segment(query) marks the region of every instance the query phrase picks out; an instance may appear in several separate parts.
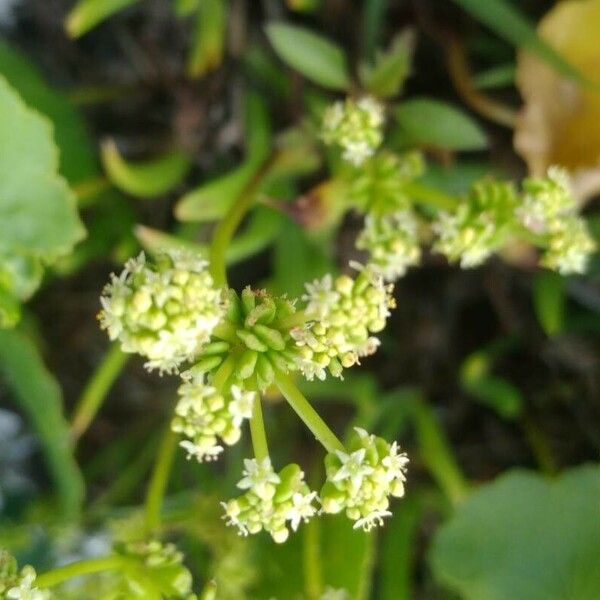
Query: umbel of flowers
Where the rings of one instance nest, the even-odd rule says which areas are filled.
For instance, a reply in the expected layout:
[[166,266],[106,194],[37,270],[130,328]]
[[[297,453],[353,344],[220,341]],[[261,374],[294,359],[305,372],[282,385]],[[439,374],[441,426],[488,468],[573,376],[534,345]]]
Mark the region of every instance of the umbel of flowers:
[[365,216],[365,226],[356,239],[357,248],[368,253],[368,269],[393,282],[421,261],[421,245],[431,244],[433,249],[465,268],[478,267],[494,253],[501,251],[513,241],[523,241],[534,245],[541,250],[540,265],[566,275],[585,272],[589,256],[597,249],[585,222],[577,213],[577,207],[569,188],[567,173],[558,167],[550,167],[546,177],[524,179],[521,192],[512,184],[487,178],[475,183],[465,197],[455,198],[420,185],[418,181],[424,170],[424,161],[419,153],[411,152],[401,155],[381,148],[384,108],[377,100],[366,96],[356,100],[350,98],[343,102],[336,102],[323,112],[322,137],[325,144],[342,148],[342,157],[348,164],[338,170],[337,180],[343,184],[342,203]]
[[[245,289],[239,294],[230,289],[217,289],[204,262],[181,251],[158,255],[153,263],[141,256],[127,264],[121,276],[113,276],[102,299],[103,310],[100,317],[110,336],[121,341],[123,350],[152,358],[147,367],[167,371],[177,370],[182,380],[171,426],[183,438],[179,445],[200,462],[217,458],[225,446],[235,444],[241,436],[243,423],[249,419],[256,458],[245,460],[243,476],[238,485],[243,495],[223,503],[227,522],[237,527],[243,536],[266,530],[276,542],[282,542],[304,522],[318,514],[321,503],[325,511],[332,512],[332,503],[309,489],[300,466],[291,463],[277,472],[272,467],[263,426],[260,394],[270,384],[276,384],[299,416],[337,460],[346,455],[346,449],[295,386],[290,375],[325,378],[328,373],[338,377],[362,357],[374,353],[380,343],[375,334],[383,330],[393,304],[392,285],[386,285],[380,275],[359,266],[356,277],[328,275],[307,285],[305,295],[299,300],[275,296],[264,290]],[[347,515],[368,530],[389,513],[388,495],[397,495],[406,459],[400,460],[386,470],[387,486],[373,485],[375,475],[352,480],[356,498],[362,499],[358,513],[348,505]],[[396,457],[396,445],[389,446],[382,440],[375,443],[382,466]],[[188,331],[183,331],[185,344],[173,339],[183,322],[194,329],[193,344]],[[167,332],[164,337],[160,327],[146,326],[159,314]],[[339,485],[339,477],[331,480],[332,485]],[[181,321],[170,323],[171,314]],[[167,342],[157,350],[163,337]],[[351,446],[348,456],[356,455]],[[373,461],[371,450],[367,460]],[[201,312],[196,318],[195,307]]]

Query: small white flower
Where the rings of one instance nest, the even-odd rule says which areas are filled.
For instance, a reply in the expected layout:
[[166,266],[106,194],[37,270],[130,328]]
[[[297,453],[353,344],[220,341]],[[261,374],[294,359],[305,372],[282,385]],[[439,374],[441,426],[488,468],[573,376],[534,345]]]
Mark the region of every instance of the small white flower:
[[237,487],[241,489],[252,489],[267,484],[276,484],[280,482],[280,478],[273,470],[270,459],[267,457],[260,463],[255,459],[244,459],[244,463],[243,478],[238,482]]
[[392,515],[391,511],[383,510],[378,511],[374,511],[366,516],[357,520],[352,528],[354,529],[362,528],[366,533],[375,527],[383,525],[383,519]]
[[296,531],[301,521],[307,521],[317,513],[317,509],[312,504],[317,495],[314,491],[307,494],[303,494],[298,492],[294,493],[292,497],[292,506],[285,517],[290,521],[290,525],[294,532]]
[[21,570],[21,578],[18,585],[9,589],[6,594],[7,600],[49,600],[50,596],[50,592],[46,590],[40,590],[32,586],[36,578],[36,572],[31,566],[27,565]]
[[365,458],[366,452],[365,448],[362,448],[350,454],[338,450],[336,453],[342,464],[332,479],[335,483],[343,480],[348,478],[356,489],[360,488],[364,478],[369,475],[374,471],[373,467],[365,462]]
[[381,463],[386,469],[386,475],[389,481],[396,479],[404,480],[405,478],[406,465],[409,463],[409,459],[405,453],[398,453],[399,446],[395,441],[391,444],[389,454],[382,459]]
[[233,416],[234,422],[238,427],[242,423],[244,419],[251,419],[253,407],[257,394],[253,391],[243,391],[238,385],[232,385],[230,389],[232,398],[229,404],[229,411]]
[[187,453],[187,459],[196,458],[198,462],[202,462],[205,460],[209,462],[217,459],[219,454],[223,452],[223,447],[218,444],[207,449],[196,444],[188,440],[182,440],[179,444]]

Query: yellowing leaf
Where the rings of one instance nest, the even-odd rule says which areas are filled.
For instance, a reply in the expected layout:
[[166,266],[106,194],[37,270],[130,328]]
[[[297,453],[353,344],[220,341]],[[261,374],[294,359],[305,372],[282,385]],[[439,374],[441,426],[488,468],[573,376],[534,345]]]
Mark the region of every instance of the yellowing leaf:
[[[521,52],[518,61],[516,79],[525,103],[515,131],[515,147],[527,162],[530,172],[535,175],[542,175],[550,164],[560,164],[576,174],[579,185],[588,185],[590,177],[600,164],[600,86],[584,85],[563,76],[546,63],[528,52]],[[600,80],[600,45],[597,40],[600,27],[600,0],[574,0],[560,3],[541,20],[538,29],[539,36],[582,73],[583,77],[595,81]]]

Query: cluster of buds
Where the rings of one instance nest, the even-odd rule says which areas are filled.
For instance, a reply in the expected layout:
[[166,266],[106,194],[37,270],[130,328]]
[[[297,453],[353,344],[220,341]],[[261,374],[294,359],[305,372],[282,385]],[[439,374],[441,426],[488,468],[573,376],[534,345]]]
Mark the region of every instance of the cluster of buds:
[[226,360],[231,360],[230,369],[235,375],[235,379],[241,387],[252,389],[264,389],[273,382],[276,368],[285,372],[296,369],[297,355],[296,346],[291,334],[293,319],[296,309],[293,302],[284,297],[275,297],[264,290],[253,290],[247,286],[239,296],[234,290],[229,290],[227,310],[215,334],[219,338],[204,348],[199,361],[187,373],[197,376],[202,373],[214,374]]
[[348,98],[343,102],[339,101],[330,106],[324,113],[322,127],[322,139],[328,145],[338,145],[342,150],[342,158],[356,166],[360,165],[376,151],[383,139],[384,109],[382,105],[373,98],[368,96],[355,100]]
[[474,185],[465,201],[460,203],[455,212],[442,212],[433,228],[438,237],[433,249],[443,254],[451,261],[459,261],[462,268],[470,268],[478,266],[503,245],[514,231],[514,218],[515,210],[518,205],[518,196],[513,186],[508,183],[485,180]]
[[368,251],[370,256],[368,264],[370,269],[379,274],[387,281],[394,281],[404,275],[409,267],[419,264],[421,257],[421,251],[419,231],[419,222],[413,210],[407,209],[383,214],[367,214],[365,221],[365,226],[356,241],[357,248]]
[[223,447],[218,443],[219,439],[230,446],[236,443],[241,437],[241,424],[251,417],[253,404],[258,396],[256,392],[243,390],[235,384],[222,393],[205,383],[203,378],[196,378],[182,384],[178,391],[180,396],[171,425],[173,431],[183,434],[187,439],[180,442],[180,446],[186,450],[189,458],[194,457],[200,462],[213,460],[223,451]]
[[259,462],[255,459],[245,459],[243,477],[238,484],[239,489],[248,490],[241,496],[222,504],[225,511],[224,517],[229,525],[237,526],[241,535],[255,534],[263,530],[267,531],[278,544],[287,540],[289,533],[288,525],[295,532],[302,521],[306,522],[317,513],[314,503],[317,493],[311,492],[304,480],[304,474],[297,464],[289,464],[278,473],[273,470],[269,457]]
[[49,590],[44,590],[34,587],[36,577],[36,573],[32,566],[26,565],[19,573],[16,559],[4,550],[0,550],[0,598],[8,600],[50,600],[52,596]]
[[341,376],[343,368],[352,366],[363,356],[373,355],[379,344],[379,340],[372,335],[383,330],[394,303],[391,293],[393,286],[384,284],[382,277],[364,268],[355,279],[343,274],[335,279],[329,275],[306,285],[307,292],[303,297],[307,304],[305,313],[313,321],[302,328],[297,328],[293,334],[301,351],[300,368],[307,379],[325,379],[326,369],[335,377]]
[[328,454],[325,460],[327,480],[321,491],[320,498],[324,513],[338,513],[344,510],[348,517],[355,522],[354,528],[362,528],[367,531],[374,527],[382,524],[383,518],[391,515],[389,508],[389,496],[402,497],[404,493],[405,472],[408,461],[406,454],[398,452],[397,443],[390,444],[383,439],[369,434],[364,429],[356,428],[347,452],[337,451]]
[[139,564],[143,569],[131,569],[126,572],[126,583],[130,593],[134,592],[136,597],[155,597],[158,591],[161,598],[167,598],[173,600],[197,600],[197,596],[192,593],[192,576],[190,572],[183,564],[183,554],[172,544],[164,544],[156,540],[140,541],[118,544],[115,549],[118,553]]
[[523,226],[544,240],[546,249],[541,258],[541,264],[562,274],[581,273],[585,271],[589,256],[597,249],[584,221],[576,213],[577,206],[572,196],[567,172],[557,167],[551,167],[545,178],[530,178],[525,180],[523,184],[524,197],[521,205],[517,210],[517,215]]
[[387,151],[382,151],[364,163],[360,169],[354,169],[346,175],[347,181],[347,200],[349,204],[366,214],[373,212],[381,213],[407,209],[411,207],[412,199],[405,189],[407,184],[421,176],[424,170],[424,160],[422,154],[418,152],[408,152],[400,155]]
[[209,339],[214,328],[223,316],[225,308],[221,291],[215,288],[205,261],[190,253],[180,251],[159,255],[153,263],[147,262],[143,254],[127,262],[123,271],[119,276],[113,275],[111,281],[105,288],[101,299],[102,309],[99,315],[101,326],[107,330],[111,340],[119,339],[123,351],[142,355],[148,359],[147,366],[167,372],[175,371],[183,362],[193,359]]

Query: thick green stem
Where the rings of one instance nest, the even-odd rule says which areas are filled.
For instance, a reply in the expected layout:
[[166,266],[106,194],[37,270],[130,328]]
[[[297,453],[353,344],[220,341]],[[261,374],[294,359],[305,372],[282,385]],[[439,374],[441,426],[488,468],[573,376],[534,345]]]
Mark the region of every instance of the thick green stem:
[[160,513],[177,447],[178,435],[172,431],[170,425],[168,425],[162,439],[161,443],[149,484],[145,504],[145,528],[148,533],[152,532],[160,525]]
[[272,160],[272,156],[263,162],[246,187],[217,226],[214,233],[210,248],[210,270],[216,286],[220,287],[227,284],[226,267],[226,252],[233,236],[255,199],[258,186],[269,167]]
[[262,412],[261,399],[259,394],[257,392],[253,406],[252,415],[250,422],[251,438],[255,457],[258,462],[262,462],[269,457],[268,447]]
[[130,356],[121,351],[118,345],[113,345],[105,355],[102,361],[88,382],[76,405],[72,420],[71,433],[74,440],[78,440],[88,428],[101,406],[113,384]]
[[79,561],[62,566],[43,573],[36,578],[35,582],[35,586],[41,588],[46,588],[54,586],[75,577],[110,570],[124,570],[129,566],[130,562],[126,557],[117,555],[103,557]]
[[405,183],[404,190],[407,195],[418,202],[428,205],[439,210],[452,210],[456,208],[458,204],[458,199],[452,196],[431,187],[415,182]]
[[426,465],[434,478],[450,502],[454,505],[458,504],[466,495],[468,490],[468,483],[460,469],[448,441],[431,408],[419,400],[414,403],[414,420],[421,454]]
[[285,374],[281,372],[276,372],[275,381],[281,392],[292,408],[315,436],[316,439],[325,447],[328,452],[332,452],[338,450],[345,452],[345,448],[341,441],[334,434],[308,401],[290,378]]

